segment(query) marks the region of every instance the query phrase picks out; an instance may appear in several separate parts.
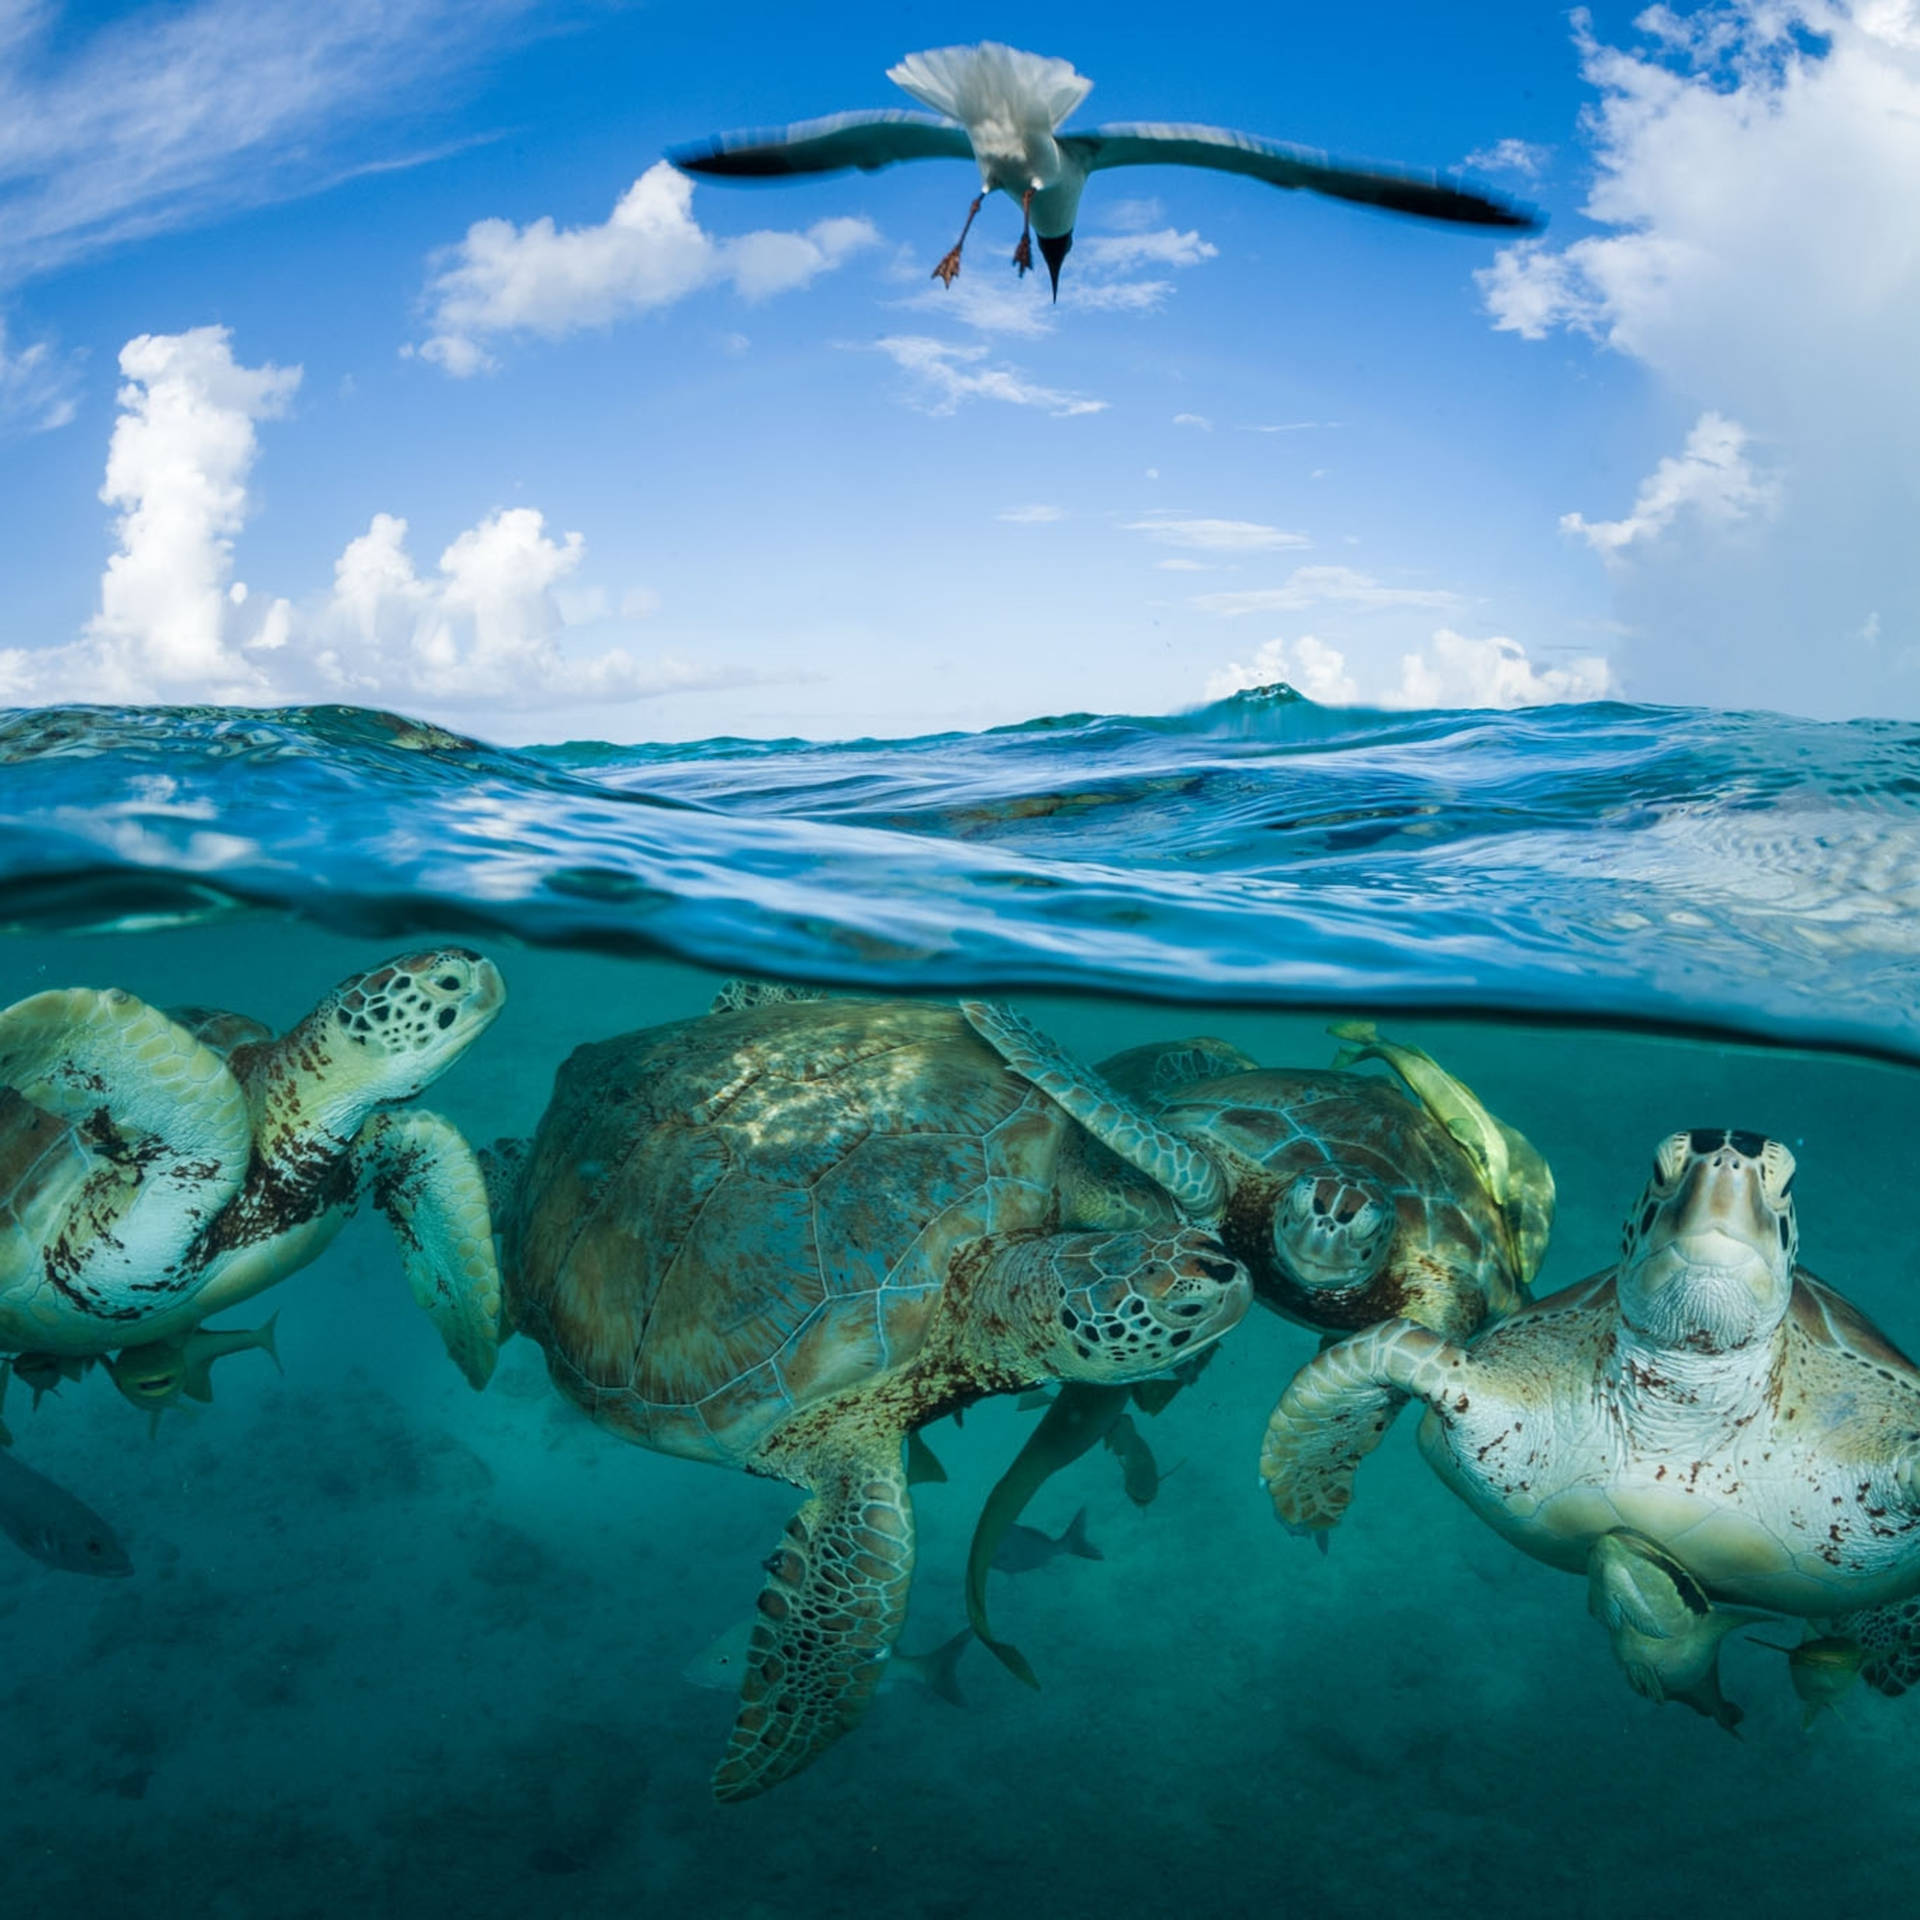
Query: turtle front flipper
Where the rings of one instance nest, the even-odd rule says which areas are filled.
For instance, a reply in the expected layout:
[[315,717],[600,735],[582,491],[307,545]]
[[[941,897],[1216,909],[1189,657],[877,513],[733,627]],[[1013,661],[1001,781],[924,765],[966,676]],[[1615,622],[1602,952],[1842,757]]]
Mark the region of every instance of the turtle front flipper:
[[123,1320],[162,1310],[199,1278],[189,1254],[198,1234],[239,1190],[248,1171],[253,1128],[244,1091],[218,1053],[161,1013],[123,990],[66,989],[42,992],[0,1011],[0,1088],[11,1088],[31,1106],[72,1125],[86,1165],[62,1191],[60,1202],[26,1234],[0,1240],[0,1287],[23,1257],[41,1270],[75,1313]]
[[1465,1350],[1409,1320],[1395,1318],[1326,1348],[1292,1378],[1269,1419],[1259,1468],[1281,1522],[1298,1534],[1323,1534],[1339,1522],[1351,1500],[1354,1478],[1361,1460],[1379,1444],[1400,1409],[1410,1397],[1435,1402],[1469,1363]]
[[905,1621],[915,1548],[914,1522],[900,1435],[879,1435],[852,1456],[832,1456],[820,1462],[812,1475],[813,1495],[789,1521],[780,1545],[766,1563],[768,1578],[759,1599],[736,1721],[712,1783],[716,1799],[731,1802],[756,1797],[803,1769],[860,1720]]
[[394,1230],[415,1299],[430,1317],[455,1363],[474,1389],[484,1388],[492,1374],[500,1342],[502,1294],[484,1178],[477,1156],[452,1123],[428,1111],[376,1114],[361,1130],[356,1146],[362,1180]]
[[980,1001],[962,1001],[961,1009],[972,1028],[999,1053],[1009,1068],[1053,1099],[1094,1137],[1166,1191],[1189,1220],[1204,1225],[1218,1222],[1226,1207],[1227,1181],[1219,1166],[1197,1147],[1159,1124],[1020,1015],[1001,1005]]

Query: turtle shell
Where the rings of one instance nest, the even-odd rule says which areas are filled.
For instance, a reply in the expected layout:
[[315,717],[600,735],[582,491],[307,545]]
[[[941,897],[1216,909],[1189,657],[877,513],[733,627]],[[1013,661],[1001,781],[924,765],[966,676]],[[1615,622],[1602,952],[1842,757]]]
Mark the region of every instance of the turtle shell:
[[505,1237],[510,1315],[545,1348],[554,1382],[598,1421],[656,1449],[739,1466],[789,1414],[909,1362],[923,1344],[955,1249],[978,1236],[1044,1230],[1056,1224],[1055,1162],[1072,1122],[1050,1101],[1011,1074],[951,1005],[835,999],[753,1005],[582,1046],[565,1063],[526,1162]]
[[[1290,1317],[1324,1331],[1359,1329],[1402,1314],[1455,1339],[1471,1333],[1489,1314],[1509,1314],[1526,1299],[1512,1266],[1505,1223],[1472,1162],[1446,1128],[1391,1080],[1343,1071],[1257,1070],[1191,1082],[1160,1103],[1156,1117],[1169,1129],[1204,1147],[1229,1153],[1239,1164],[1221,1237],[1248,1269],[1260,1299]],[[1300,1176],[1336,1168],[1363,1177],[1394,1209],[1395,1229],[1385,1262],[1365,1283],[1346,1290],[1304,1286],[1280,1260],[1271,1234],[1276,1199]]]

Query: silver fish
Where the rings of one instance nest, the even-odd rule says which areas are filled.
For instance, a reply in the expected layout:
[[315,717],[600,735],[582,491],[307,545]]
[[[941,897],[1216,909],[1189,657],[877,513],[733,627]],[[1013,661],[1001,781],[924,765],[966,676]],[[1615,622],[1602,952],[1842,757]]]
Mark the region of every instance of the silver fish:
[[122,1577],[133,1573],[132,1564],[109,1524],[81,1500],[4,1451],[0,1451],[0,1528],[27,1554],[57,1569],[105,1577]]
[[1046,1564],[1063,1554],[1092,1559],[1104,1559],[1104,1552],[1088,1539],[1085,1528],[1086,1511],[1083,1506],[1059,1536],[1050,1536],[1038,1529],[1020,1523],[1010,1527],[993,1557],[992,1567],[1010,1574],[1026,1573]]

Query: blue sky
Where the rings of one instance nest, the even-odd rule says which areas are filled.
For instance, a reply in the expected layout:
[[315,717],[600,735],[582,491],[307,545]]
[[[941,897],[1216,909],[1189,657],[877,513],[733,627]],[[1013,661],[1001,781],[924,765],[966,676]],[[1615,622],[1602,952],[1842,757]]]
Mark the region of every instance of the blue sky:
[[[435,716],[505,740],[923,732],[1064,710],[1163,711],[1279,676],[1329,700],[1502,705],[1599,693],[1827,713],[1913,713],[1920,688],[1920,394],[1908,314],[1920,308],[1920,19],[1912,0],[1747,0],[1699,9],[1218,6],[1181,19],[1134,7],[838,7],[824,28],[784,6],[668,7],[208,0],[108,8],[0,0],[0,699],[357,700]],[[1410,166],[1462,167],[1550,216],[1538,242],[1421,225],[1183,168],[1104,174],[1089,189],[1058,309],[1008,265],[1018,211],[990,203],[951,293],[929,280],[976,185],[960,162],[746,189],[654,172],[663,148],[719,130],[905,102],[884,71],[910,50],[985,37],[1068,58],[1096,84],[1071,124],[1187,118]]]

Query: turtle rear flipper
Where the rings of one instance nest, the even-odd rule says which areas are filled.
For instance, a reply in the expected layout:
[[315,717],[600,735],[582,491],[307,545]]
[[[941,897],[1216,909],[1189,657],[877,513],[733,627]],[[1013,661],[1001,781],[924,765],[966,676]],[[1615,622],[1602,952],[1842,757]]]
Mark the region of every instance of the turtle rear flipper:
[[914,1521],[899,1437],[881,1435],[857,1454],[825,1461],[814,1475],[814,1494],[788,1523],[783,1540],[769,1560],[747,1657],[739,1712],[712,1786],[717,1799],[730,1802],[755,1797],[802,1770],[861,1719],[905,1621],[915,1545]]
[[500,1341],[502,1292],[483,1175],[477,1156],[449,1121],[427,1111],[376,1114],[362,1131],[356,1146],[362,1177],[394,1231],[415,1299],[431,1318],[453,1360],[473,1387],[484,1388],[492,1374]]

